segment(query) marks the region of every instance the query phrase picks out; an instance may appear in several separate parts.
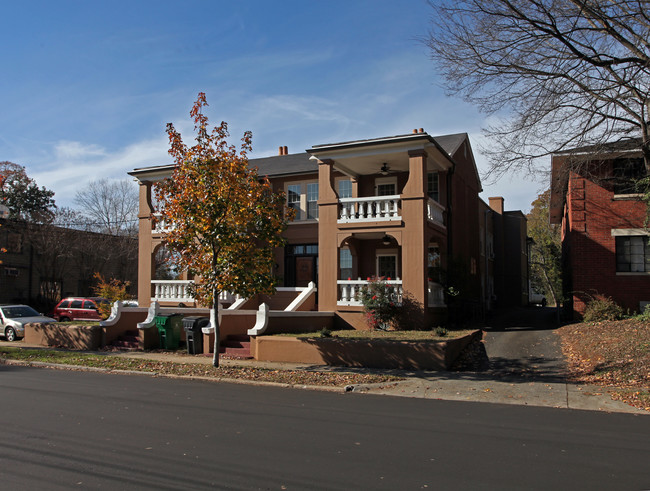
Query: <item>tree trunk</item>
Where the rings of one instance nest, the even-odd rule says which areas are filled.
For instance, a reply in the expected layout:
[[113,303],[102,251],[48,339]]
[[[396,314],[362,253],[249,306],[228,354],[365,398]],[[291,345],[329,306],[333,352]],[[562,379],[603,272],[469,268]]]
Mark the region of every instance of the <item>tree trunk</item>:
[[213,294],[213,298],[212,307],[210,311],[210,324],[214,329],[214,343],[213,350],[214,348],[213,359],[213,366],[219,368],[219,351],[220,339],[219,332],[219,300],[218,302],[220,292],[214,290]]

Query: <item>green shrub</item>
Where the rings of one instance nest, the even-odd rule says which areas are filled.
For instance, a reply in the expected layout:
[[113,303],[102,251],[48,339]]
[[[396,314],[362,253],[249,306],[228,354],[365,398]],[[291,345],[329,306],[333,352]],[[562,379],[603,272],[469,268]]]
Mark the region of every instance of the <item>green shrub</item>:
[[639,319],[646,322],[650,322],[650,302],[648,305],[647,303],[643,311],[638,316]]
[[596,297],[587,303],[583,319],[584,322],[612,321],[624,319],[625,315],[623,308],[620,306],[609,297]]
[[318,335],[321,337],[326,338],[332,337],[332,331],[326,327],[323,327],[322,329],[318,331]]
[[437,336],[444,337],[448,334],[448,330],[446,328],[442,327],[436,327],[434,331],[434,332]]

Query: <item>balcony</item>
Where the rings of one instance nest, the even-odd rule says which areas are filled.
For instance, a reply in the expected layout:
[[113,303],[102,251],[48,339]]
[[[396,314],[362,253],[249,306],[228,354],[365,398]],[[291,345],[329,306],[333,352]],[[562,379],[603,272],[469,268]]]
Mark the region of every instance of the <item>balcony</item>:
[[347,223],[381,222],[401,221],[400,209],[401,199],[401,195],[392,195],[390,196],[383,196],[344,198],[339,199],[340,207],[338,224]]
[[[358,297],[362,289],[370,283],[368,280],[337,280],[338,290],[338,296],[337,305],[340,306],[364,306]],[[391,296],[396,304],[402,304],[402,280],[397,279],[395,280],[386,280],[383,282],[391,287]]]
[[429,221],[437,225],[444,227],[444,207],[434,200],[429,197],[427,205],[427,217]]

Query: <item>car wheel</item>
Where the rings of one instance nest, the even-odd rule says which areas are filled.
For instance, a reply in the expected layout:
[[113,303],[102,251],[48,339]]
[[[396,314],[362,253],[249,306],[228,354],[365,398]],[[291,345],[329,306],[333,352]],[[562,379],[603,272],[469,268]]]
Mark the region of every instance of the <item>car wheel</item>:
[[70,322],[71,319],[67,317],[61,317],[59,321],[60,322]]
[[16,334],[15,330],[11,327],[7,327],[5,331],[5,337],[7,341],[12,342],[16,340]]

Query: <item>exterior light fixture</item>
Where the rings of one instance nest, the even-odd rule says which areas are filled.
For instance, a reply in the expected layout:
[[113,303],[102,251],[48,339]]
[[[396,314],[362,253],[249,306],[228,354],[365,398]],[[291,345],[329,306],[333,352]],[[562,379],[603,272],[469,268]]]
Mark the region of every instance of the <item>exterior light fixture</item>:
[[391,244],[391,239],[386,233],[382,239],[382,244],[387,246]]

